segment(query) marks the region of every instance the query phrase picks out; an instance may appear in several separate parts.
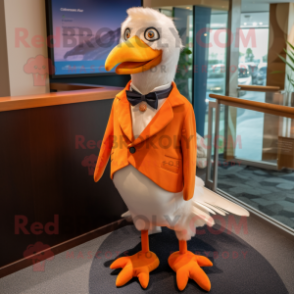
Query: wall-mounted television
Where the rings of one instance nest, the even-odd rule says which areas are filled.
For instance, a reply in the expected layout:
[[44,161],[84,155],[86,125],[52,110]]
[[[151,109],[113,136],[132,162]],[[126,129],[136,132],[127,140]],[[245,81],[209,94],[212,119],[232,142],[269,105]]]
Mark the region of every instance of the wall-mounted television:
[[[142,6],[142,0],[47,0],[47,26],[49,45],[49,57],[53,65],[51,77],[65,77],[108,74],[104,68],[105,60],[110,51],[118,44],[120,36],[120,26],[127,16],[126,10],[131,7],[135,7]],[[110,74],[115,74],[113,69]]]

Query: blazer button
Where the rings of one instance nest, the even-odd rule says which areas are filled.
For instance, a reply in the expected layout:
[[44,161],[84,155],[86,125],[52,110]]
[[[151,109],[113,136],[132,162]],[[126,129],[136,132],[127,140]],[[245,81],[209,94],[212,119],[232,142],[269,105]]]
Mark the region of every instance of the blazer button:
[[136,151],[135,147],[130,147],[129,149],[130,153],[134,154]]

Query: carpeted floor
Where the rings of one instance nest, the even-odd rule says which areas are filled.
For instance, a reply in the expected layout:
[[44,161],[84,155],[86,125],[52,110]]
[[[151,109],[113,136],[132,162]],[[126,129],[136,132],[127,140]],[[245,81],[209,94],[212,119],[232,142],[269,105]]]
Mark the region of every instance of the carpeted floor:
[[[213,267],[203,268],[211,280],[212,285],[211,294],[217,293],[221,294],[234,293],[245,294],[249,293],[268,294],[278,294],[288,293],[286,288],[281,279],[274,269],[263,256],[247,243],[232,233],[222,232],[223,230],[216,226],[213,231],[206,228],[201,230],[201,234],[193,238],[188,243],[188,249],[194,253],[206,256],[214,263]],[[170,268],[167,262],[169,255],[173,252],[178,250],[178,242],[174,232],[164,227],[162,233],[150,236],[150,249],[156,253],[160,261],[159,267],[150,274],[150,282],[146,289],[141,288],[137,278],[133,278],[129,283],[119,289],[115,285],[115,281],[120,269],[112,271],[109,267],[113,260],[121,256],[132,255],[141,250],[140,239],[140,232],[136,231],[135,226],[127,226],[114,232],[102,243],[97,252],[97,258],[94,257],[90,271],[89,286],[89,293],[94,294],[101,293],[105,294],[152,293],[176,293],[180,292],[177,288],[175,280],[175,274]],[[188,284],[183,293],[206,293],[193,280],[189,280]]]
[[[268,282],[276,292],[270,290],[266,293],[285,293],[284,284],[288,293],[294,294],[294,251],[294,239],[253,215],[247,219],[246,230],[241,229],[237,237],[228,235],[220,238],[216,235],[211,236],[207,235],[202,239],[195,238],[196,242],[191,249],[211,251],[217,249],[223,251],[218,258],[214,258],[215,267],[208,269],[208,273],[213,283],[213,293],[224,293],[229,294],[242,293],[246,294],[263,293],[254,291],[260,282],[267,284],[268,279],[265,273],[269,273],[272,280]],[[121,240],[117,239],[120,233],[116,231],[105,235],[54,256],[54,260],[46,261],[44,271],[35,271],[32,266],[0,279],[0,294],[79,294],[98,293],[105,294],[100,281],[113,287],[110,281],[115,281],[116,273],[107,268],[108,264],[123,250],[129,250],[136,249],[140,241],[138,232],[132,229],[131,235],[123,233]],[[151,276],[152,289],[161,289],[152,293],[180,293],[176,288],[174,273],[168,269],[161,268],[158,273]],[[166,240],[160,240],[161,244],[171,243],[167,250],[161,246],[152,250],[165,250],[161,256],[161,266],[165,268],[169,248],[176,249],[177,242],[173,232],[169,233]],[[247,255],[249,260],[233,259],[231,250],[238,252],[244,248],[248,251]],[[194,282],[190,282],[188,291],[195,293],[200,291]],[[145,293],[134,279],[127,287],[131,286],[136,288],[140,292]],[[99,257],[105,259],[101,263],[101,274],[97,269],[99,259],[94,258],[95,254]],[[233,290],[236,286],[235,276],[239,282],[242,274],[242,282],[239,287],[238,291]],[[108,252],[111,244],[118,248],[118,252]],[[125,293],[127,288],[119,288],[114,293]],[[222,255],[224,251],[229,251],[230,256],[226,259]],[[160,287],[161,281],[168,287],[168,291]],[[153,247],[156,239],[152,238],[149,244]],[[228,223],[230,218],[226,217],[224,222]],[[233,275],[234,279],[228,277],[229,273]],[[139,293],[134,290],[127,293]],[[235,222],[240,223],[238,217]],[[276,289],[278,284],[282,288]],[[112,240],[117,240],[114,245]],[[236,267],[231,267],[235,262]],[[223,292],[225,286],[227,291]],[[250,263],[243,263],[250,260]],[[264,289],[268,289],[266,284]],[[249,274],[249,282],[247,274]]]
[[243,165],[233,165],[228,164],[227,166],[221,165],[218,169],[218,188],[259,210],[277,220],[294,229],[294,172],[279,171],[271,171]]

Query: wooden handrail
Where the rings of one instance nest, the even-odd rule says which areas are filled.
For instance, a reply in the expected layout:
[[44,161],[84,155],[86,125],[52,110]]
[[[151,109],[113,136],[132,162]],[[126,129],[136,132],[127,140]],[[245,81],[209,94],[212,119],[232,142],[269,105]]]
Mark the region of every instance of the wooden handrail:
[[89,84],[71,83],[58,83],[54,82],[56,83],[50,83],[50,90],[65,91],[81,90],[88,89],[100,88],[104,86],[102,86]]
[[280,87],[276,86],[266,86],[250,85],[238,85],[238,88],[241,90],[251,91],[266,92],[276,92],[280,90]]
[[243,99],[227,96],[212,94],[210,94],[209,97],[219,100],[220,103],[223,104],[230,106],[246,109],[261,112],[270,114],[278,116],[288,117],[294,119],[294,108],[285,106],[266,103],[254,101]]
[[0,112],[32,108],[51,106],[58,105],[77,103],[84,102],[102,100],[108,99],[112,99],[124,88],[114,87],[109,87],[108,86],[96,88],[83,90],[59,92],[25,96],[0,97]]

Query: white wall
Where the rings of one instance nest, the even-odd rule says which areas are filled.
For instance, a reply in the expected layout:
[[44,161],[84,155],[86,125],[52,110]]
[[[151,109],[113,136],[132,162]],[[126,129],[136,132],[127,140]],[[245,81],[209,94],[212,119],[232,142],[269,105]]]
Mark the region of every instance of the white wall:
[[[48,74],[43,77],[43,82],[39,78],[39,83],[36,83],[37,75],[34,76],[32,73],[26,73],[24,67],[30,58],[34,58],[39,55],[43,56],[44,60],[48,59],[46,40],[46,25],[45,2],[44,0],[0,0],[4,4],[6,35],[7,36],[6,41],[9,72],[2,72],[1,75],[8,74],[9,80],[10,96],[41,94],[49,92],[49,78]],[[28,46],[26,46],[20,42],[17,48],[17,34],[16,29],[20,28],[29,34],[26,40]],[[37,35],[42,36],[45,41],[42,46],[38,42],[32,45],[32,38]],[[6,70],[0,67],[0,71]],[[39,66],[43,66],[40,63]]]

